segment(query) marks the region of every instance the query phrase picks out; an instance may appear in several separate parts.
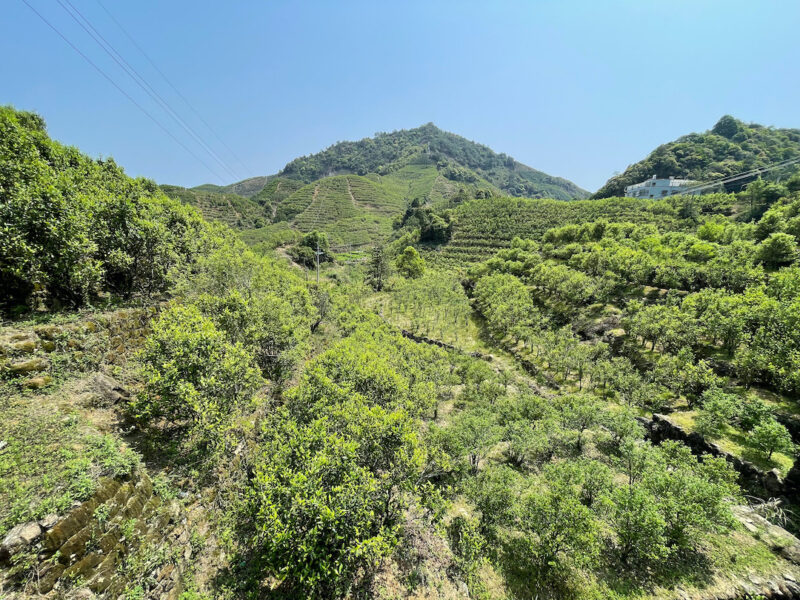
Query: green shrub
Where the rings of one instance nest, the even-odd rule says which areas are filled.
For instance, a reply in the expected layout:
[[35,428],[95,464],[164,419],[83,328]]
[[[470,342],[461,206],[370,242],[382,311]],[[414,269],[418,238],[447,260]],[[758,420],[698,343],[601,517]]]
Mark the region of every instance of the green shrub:
[[195,307],[175,305],[166,310],[154,321],[151,335],[147,339],[142,356],[145,391],[134,400],[132,408],[138,417],[149,419],[163,418],[174,424],[212,426],[223,420],[238,403],[249,399],[261,383],[257,370],[253,366],[253,358],[241,345],[228,342],[221,331]]

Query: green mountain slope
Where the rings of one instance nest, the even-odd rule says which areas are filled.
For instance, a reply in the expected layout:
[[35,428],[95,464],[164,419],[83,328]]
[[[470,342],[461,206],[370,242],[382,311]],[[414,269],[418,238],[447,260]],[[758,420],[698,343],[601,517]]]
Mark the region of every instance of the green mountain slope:
[[200,210],[205,219],[225,223],[233,228],[240,229],[246,229],[264,226],[271,218],[271,213],[266,212],[264,207],[254,200],[232,193],[226,193],[212,190],[207,186],[202,186],[198,188],[186,188],[170,185],[160,185],[161,189],[170,197],[179,200]]
[[[577,225],[601,219],[642,224],[650,223],[662,228],[681,229],[689,223],[680,217],[680,200],[661,200],[614,198],[574,201],[570,202],[545,199],[505,198],[474,199],[457,207],[452,213],[452,237],[446,244],[436,247],[436,252],[430,252],[426,259],[445,265],[469,264],[485,260],[500,249],[509,247],[514,237],[537,239],[547,230],[553,227],[572,224]],[[723,210],[735,200],[729,195],[709,195],[697,208],[702,212],[714,213]]]
[[[450,206],[454,198],[501,196],[546,197],[568,200],[587,197],[588,193],[567,180],[551,176],[522,164],[504,154],[498,154],[486,147],[428,124],[415,129],[384,133],[356,142],[340,142],[319,153],[294,159],[275,176],[252,178],[226,186],[206,184],[189,189],[166,186],[169,193],[199,208],[207,218],[223,221],[238,229],[250,229],[272,223],[286,222],[295,230],[323,229],[339,244],[361,244],[381,240],[391,232],[391,220],[403,212],[413,198],[438,207]],[[265,237],[249,231],[246,239],[255,240]]]
[[258,193],[268,182],[271,178],[268,176],[256,176],[225,186],[219,186],[212,184],[204,184],[191,189],[203,191],[207,191],[219,193],[231,193],[246,197],[251,197]]
[[623,195],[625,186],[640,182],[655,174],[659,177],[685,177],[700,181],[706,181],[744,172],[800,156],[800,129],[779,129],[753,124],[746,124],[730,116],[723,116],[711,130],[704,133],[693,133],[658,147],[645,159],[628,167],[622,174],[612,177],[594,196],[599,198]]
[[551,197],[561,199],[581,198],[589,194],[565,178],[554,177],[525,165],[504,154],[497,154],[489,148],[438,128],[432,122],[417,128],[380,134],[355,142],[340,142],[319,153],[293,160],[279,174],[309,183],[323,177],[335,174],[355,174],[364,175],[368,173],[389,174],[399,165],[404,167],[407,160],[422,150],[448,179],[473,184],[480,177],[510,195],[529,197]]

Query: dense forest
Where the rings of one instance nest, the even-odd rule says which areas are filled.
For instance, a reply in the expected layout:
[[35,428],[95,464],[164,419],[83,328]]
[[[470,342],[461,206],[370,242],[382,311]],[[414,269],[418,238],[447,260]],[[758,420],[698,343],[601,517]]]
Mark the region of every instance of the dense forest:
[[[719,120],[709,132],[690,134],[658,147],[645,159],[630,166],[622,173],[611,178],[593,196],[599,198],[623,195],[625,187],[645,180],[655,175],[661,178],[673,177],[690,179],[704,182],[742,173],[783,161],[800,157],[800,129],[778,129],[755,124],[747,124],[727,115]],[[742,186],[742,181],[736,187],[737,192]],[[784,171],[777,175],[786,175]]]
[[[640,599],[793,597],[800,592],[800,542],[796,537],[800,467],[794,463],[800,430],[800,172],[772,185],[758,180],[741,192],[654,200],[622,198],[571,200],[500,197],[499,156],[428,126],[360,142],[371,150],[306,158],[246,197],[222,189],[179,190],[128,177],[112,160],[94,160],[49,138],[42,117],[8,107],[0,109],[0,411],[0,593],[12,598],[243,598]],[[400,179],[382,170],[390,145],[403,142],[470,166],[486,183],[425,199],[440,174],[414,152]],[[244,206],[259,207],[268,223],[255,228],[207,213],[221,197],[245,217]]]

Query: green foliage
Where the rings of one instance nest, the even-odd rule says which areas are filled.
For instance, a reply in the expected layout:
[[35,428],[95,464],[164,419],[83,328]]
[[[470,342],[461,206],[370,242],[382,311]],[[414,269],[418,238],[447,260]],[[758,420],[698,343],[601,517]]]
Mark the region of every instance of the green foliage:
[[794,452],[795,448],[791,436],[786,427],[779,423],[774,419],[768,419],[753,428],[751,436],[751,442],[755,448],[764,454],[767,459],[771,459],[774,452]]
[[266,212],[258,203],[251,199],[236,194],[220,193],[212,191],[206,191],[195,188],[186,188],[170,185],[159,185],[160,189],[169,197],[196,208],[207,221],[217,221],[239,230],[262,227],[270,221],[271,214]]
[[414,279],[423,276],[425,269],[425,263],[415,248],[411,246],[407,246],[397,257],[395,261],[395,267],[398,272],[405,277]]
[[[311,362],[298,386],[289,392],[287,405],[263,424],[250,507],[256,530],[251,542],[257,556],[273,574],[308,597],[339,597],[361,582],[397,542],[399,519],[407,494],[415,488],[423,469],[423,456],[416,430],[416,417],[430,409],[434,368],[442,359],[435,350],[421,348],[375,324],[361,324],[353,334]],[[402,356],[404,360],[389,361],[389,356]]]
[[137,417],[146,419],[163,418],[174,424],[190,424],[201,429],[213,428],[224,419],[235,405],[250,398],[260,383],[257,371],[252,367],[253,358],[241,345],[229,343],[222,332],[196,308],[177,305],[164,311],[154,323],[152,333],[147,340],[142,356],[145,391],[133,402],[132,409]]
[[800,131],[793,129],[775,129],[753,124],[748,125],[726,115],[708,132],[690,134],[658,147],[645,159],[628,167],[622,174],[612,177],[593,197],[600,198],[623,195],[625,186],[641,182],[655,174],[663,178],[673,176],[681,178],[685,177],[700,181],[712,180],[762,167],[800,155]]
[[5,107],[0,109],[0,180],[0,274],[5,284],[0,302],[6,310],[21,304],[30,307],[42,299],[50,304],[78,306],[94,299],[103,291],[126,297],[138,294],[149,296],[163,292],[173,283],[176,273],[188,268],[207,242],[206,226],[195,211],[165,197],[151,181],[129,179],[112,160],[91,160],[73,149],[49,140],[40,117]]
[[697,431],[706,437],[713,439],[719,437],[737,412],[737,398],[729,394],[726,394],[717,388],[712,388],[703,393],[702,400],[702,407],[696,422]]
[[309,268],[315,267],[317,259],[317,251],[321,252],[319,259],[320,263],[331,262],[335,259],[330,249],[330,246],[327,234],[315,230],[304,235],[298,243],[289,250],[289,255],[297,262]]
[[385,174],[400,169],[411,161],[423,159],[437,164],[445,177],[462,181],[475,181],[479,176],[510,194],[529,197],[553,197],[567,199],[585,196],[585,191],[564,179],[550,176],[519,163],[504,154],[496,154],[488,148],[442,130],[429,123],[418,128],[378,134],[374,137],[355,142],[340,142],[317,154],[296,159],[287,165],[278,175],[310,183],[332,173],[352,173],[360,175],[371,173]]
[[377,246],[372,250],[367,269],[367,281],[375,291],[381,291],[384,287],[389,276],[391,267],[385,248],[382,246]]
[[771,233],[768,238],[763,241],[759,248],[758,259],[766,265],[773,268],[788,265],[794,262],[798,256],[797,239],[792,235],[785,233]]

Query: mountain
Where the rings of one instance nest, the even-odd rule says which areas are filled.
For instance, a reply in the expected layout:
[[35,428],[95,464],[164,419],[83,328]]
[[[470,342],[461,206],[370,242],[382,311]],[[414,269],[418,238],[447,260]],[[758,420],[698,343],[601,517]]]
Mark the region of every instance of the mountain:
[[[383,133],[355,142],[339,142],[319,153],[294,159],[274,176],[255,177],[226,186],[204,185],[189,189],[170,186],[164,188],[167,193],[199,208],[207,218],[222,221],[240,229],[260,227],[266,222],[277,223],[286,222],[293,228],[302,232],[318,229],[327,232],[335,244],[362,244],[384,238],[390,234],[392,220],[403,212],[411,200],[418,199],[424,204],[439,206],[472,197],[509,196],[536,198],[578,199],[587,197],[589,193],[567,180],[552,176],[527,166],[504,154],[497,154],[488,147],[444,131],[430,123],[414,129]],[[247,240],[261,239],[257,233],[250,233]]]
[[727,115],[722,117],[710,131],[690,134],[656,148],[647,158],[628,167],[622,174],[612,177],[593,197],[600,198],[623,195],[625,186],[642,181],[652,176],[688,178],[699,181],[708,181],[744,172],[800,156],[800,129],[780,129],[754,124],[747,124]]
[[286,165],[279,175],[309,183],[326,176],[337,174],[352,174],[365,175],[369,173],[388,174],[401,168],[411,160],[424,156],[449,180],[466,183],[476,183],[481,179],[495,186],[507,195],[525,197],[546,197],[565,199],[585,197],[587,192],[566,179],[554,177],[525,165],[504,154],[497,154],[489,148],[438,128],[432,122],[418,128],[378,134],[374,137],[355,142],[340,142],[317,154],[296,159]]

